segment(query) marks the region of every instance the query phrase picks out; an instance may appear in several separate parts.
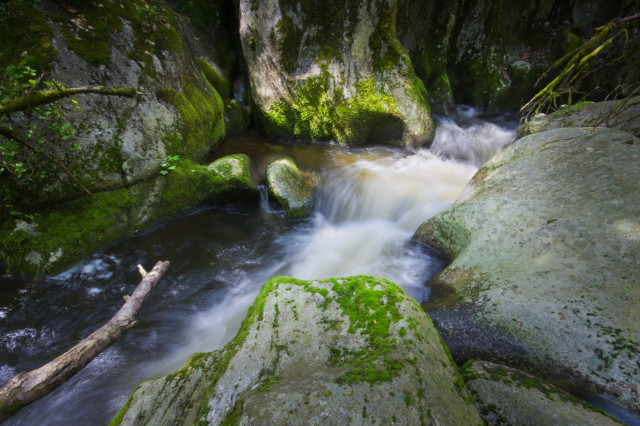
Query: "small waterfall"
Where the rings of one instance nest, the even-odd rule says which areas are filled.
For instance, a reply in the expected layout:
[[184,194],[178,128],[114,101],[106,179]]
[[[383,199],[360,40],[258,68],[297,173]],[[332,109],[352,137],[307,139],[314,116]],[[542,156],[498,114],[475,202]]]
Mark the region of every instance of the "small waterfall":
[[267,212],[270,213],[273,211],[269,203],[269,192],[268,187],[266,184],[262,184],[258,186],[260,201],[260,207]]

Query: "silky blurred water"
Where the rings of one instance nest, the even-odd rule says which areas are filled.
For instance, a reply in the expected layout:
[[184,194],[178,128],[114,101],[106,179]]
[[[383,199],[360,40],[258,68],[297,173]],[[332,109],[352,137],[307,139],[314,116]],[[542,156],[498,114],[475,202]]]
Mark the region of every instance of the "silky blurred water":
[[474,109],[460,108],[455,119],[441,119],[432,149],[407,150],[389,146],[348,148],[333,144],[276,142],[262,140],[256,133],[229,139],[215,155],[243,152],[251,156],[255,175],[262,180],[267,163],[282,155],[291,155],[302,169],[316,173],[319,186],[314,197],[313,214],[307,219],[289,220],[263,190],[260,200],[233,205],[203,208],[95,254],[75,268],[37,283],[5,278],[0,283],[0,382],[5,382],[20,371],[33,369],[60,354],[108,320],[123,303],[123,295],[131,293],[140,280],[136,265],[140,263],[149,271],[157,260],[171,260],[171,267],[144,305],[137,326],[61,387],[8,420],[7,424],[23,425],[46,424],[107,424],[140,382],[172,372],[181,367],[192,353],[220,349],[232,338],[263,283],[273,276],[287,275],[302,279],[319,279],[360,274],[381,276],[396,282],[421,303],[429,297],[425,282],[446,265],[435,251],[409,238],[423,221],[450,207],[480,165],[516,138],[514,125],[497,117],[482,117]]

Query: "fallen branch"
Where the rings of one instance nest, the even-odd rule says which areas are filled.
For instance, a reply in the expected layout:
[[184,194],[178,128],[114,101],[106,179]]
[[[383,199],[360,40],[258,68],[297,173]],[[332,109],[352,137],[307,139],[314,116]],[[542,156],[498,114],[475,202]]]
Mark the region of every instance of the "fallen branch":
[[64,164],[55,158],[43,151],[38,149],[17,135],[10,129],[4,126],[0,125],[0,135],[17,142],[26,147],[32,151],[37,155],[39,155],[43,157],[47,160],[55,164],[63,170],[83,192],[92,197],[93,195],[75,176]]
[[112,319],[68,351],[49,363],[35,370],[20,373],[11,379],[0,391],[0,422],[12,415],[20,408],[42,397],[60,385],[85,366],[94,358],[121,336],[123,332],[136,325],[136,317],[144,301],[169,267],[169,261],[159,261],[155,266],[142,280],[123,306]]
[[3,115],[19,111],[25,111],[38,106],[45,105],[63,98],[73,96],[77,94],[98,94],[110,96],[120,96],[133,98],[140,94],[135,88],[108,88],[100,86],[87,86],[71,88],[67,88],[60,86],[54,89],[41,91],[35,91],[19,97],[5,101],[0,103],[0,115]]

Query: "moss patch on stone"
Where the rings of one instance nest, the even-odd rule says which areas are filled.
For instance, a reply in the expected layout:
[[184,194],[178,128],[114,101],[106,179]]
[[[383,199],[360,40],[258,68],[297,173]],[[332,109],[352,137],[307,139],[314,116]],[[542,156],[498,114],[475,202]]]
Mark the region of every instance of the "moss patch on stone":
[[53,29],[32,2],[12,0],[5,3],[5,7],[7,12],[0,26],[0,66],[0,70],[9,65],[15,65],[26,59],[26,64],[40,73],[50,70],[52,61],[57,58],[57,51],[52,44],[53,34]]
[[155,51],[161,51],[167,49],[177,51],[180,46],[180,39],[177,32],[174,13],[162,2],[156,1],[126,0],[119,2],[104,2],[100,3],[75,0],[67,2],[58,8],[57,12],[51,15],[52,19],[60,24],[60,29],[70,49],[92,65],[109,65],[111,49],[110,45],[112,34],[123,30],[122,18],[127,20],[132,26],[136,38],[134,50],[129,54],[132,58],[151,65],[151,58]]
[[179,155],[197,161],[202,160],[209,151],[216,146],[225,137],[225,125],[223,115],[223,101],[216,91],[211,87],[200,89],[193,82],[186,80],[182,86],[182,93],[169,88],[162,91],[159,96],[177,108],[182,118],[181,138],[172,141],[175,142],[167,147],[167,155]]
[[230,99],[231,89],[230,81],[217,72],[215,68],[205,60],[201,58],[196,58],[196,60],[205,77],[207,80],[220,96],[224,102],[225,106],[229,103]]
[[[120,189],[96,193],[93,198],[83,197],[43,210],[30,222],[12,220],[4,220],[0,228],[0,254],[2,262],[10,273],[21,273],[29,275],[51,273],[57,271],[83,258],[89,253],[128,235],[134,234],[152,223],[164,220],[205,202],[225,202],[255,196],[256,190],[249,174],[248,156],[238,154],[218,160],[208,167],[197,164],[185,159],[179,162],[176,168],[167,175]],[[224,164],[231,164],[227,170],[218,170]]]
[[330,92],[329,87],[329,78],[325,75],[307,79],[291,100],[283,100],[270,106],[269,111],[259,110],[259,120],[269,135],[281,137],[291,137],[299,139],[330,140],[351,144],[359,144],[367,142],[381,142],[402,138],[403,122],[393,97],[379,88],[373,79],[364,79],[356,86],[356,96],[347,102],[338,91]]

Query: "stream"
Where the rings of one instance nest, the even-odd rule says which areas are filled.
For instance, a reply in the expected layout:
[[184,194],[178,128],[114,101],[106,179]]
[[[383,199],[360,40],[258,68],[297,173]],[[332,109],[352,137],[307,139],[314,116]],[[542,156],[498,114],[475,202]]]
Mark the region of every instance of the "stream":
[[267,163],[281,155],[293,156],[300,168],[315,173],[319,182],[311,218],[289,220],[264,191],[260,201],[201,208],[109,247],[63,273],[34,282],[0,277],[0,383],[4,383],[19,372],[34,369],[56,357],[109,320],[140,281],[137,263],[150,270],[157,260],[171,260],[171,266],[138,315],[139,324],[58,389],[23,409],[5,423],[11,425],[32,425],[107,424],[140,382],[178,370],[193,353],[220,349],[232,338],[262,285],[272,276],[287,275],[302,279],[320,279],[360,274],[380,276],[395,281],[420,303],[429,298],[428,279],[445,267],[445,262],[436,251],[409,238],[422,222],[453,205],[455,199],[481,165],[515,139],[515,124],[501,115],[483,114],[469,107],[459,107],[455,120],[440,118],[432,149],[404,149],[392,146],[345,147],[337,144],[266,141],[256,134],[229,137],[215,153],[215,157],[243,151],[252,158],[255,174],[262,180]]

